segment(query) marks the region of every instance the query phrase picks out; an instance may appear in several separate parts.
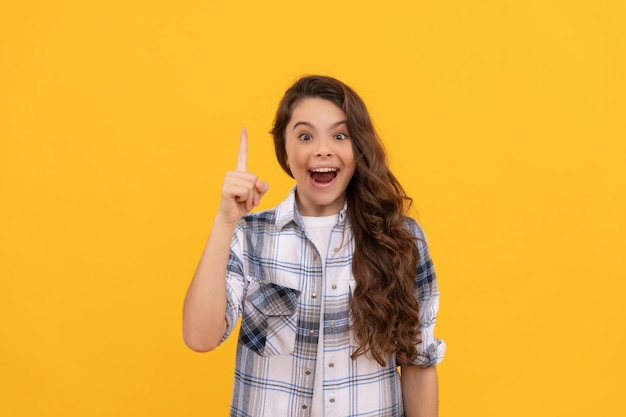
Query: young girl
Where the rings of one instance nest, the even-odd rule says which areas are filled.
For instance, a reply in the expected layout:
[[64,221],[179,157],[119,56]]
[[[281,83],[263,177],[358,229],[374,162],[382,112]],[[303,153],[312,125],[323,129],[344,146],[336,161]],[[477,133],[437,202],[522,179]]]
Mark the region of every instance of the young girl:
[[276,417],[305,416],[437,416],[437,379],[435,367],[442,359],[446,345],[433,336],[439,296],[438,286],[423,232],[415,221],[404,214],[412,202],[387,166],[386,155],[362,99],[350,88],[334,78],[308,75],[289,88],[280,102],[272,132],[279,164],[297,183],[284,201],[272,210],[249,214],[270,187],[247,170],[247,133],[242,131],[236,169],[225,175],[219,211],[186,297],[184,309],[184,341],[194,351],[211,351],[227,338],[241,316],[231,416]]

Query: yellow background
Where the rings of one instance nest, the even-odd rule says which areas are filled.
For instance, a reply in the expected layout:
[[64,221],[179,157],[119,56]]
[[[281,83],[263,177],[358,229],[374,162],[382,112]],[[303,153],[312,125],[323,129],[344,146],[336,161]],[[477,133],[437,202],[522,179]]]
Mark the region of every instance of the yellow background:
[[187,350],[181,339],[182,300],[215,214],[223,172],[234,167],[240,126],[246,125],[250,133],[250,168],[272,184],[263,209],[282,201],[292,183],[275,162],[268,133],[277,103],[286,87],[302,73],[321,73],[336,76],[354,87],[365,99],[389,151],[392,167],[415,200],[416,215],[428,233],[443,296],[437,334],[448,343],[448,354],[440,368],[441,416],[625,416],[623,396],[625,384],[626,206],[626,3],[620,0],[433,1],[365,3],[361,1],[0,1],[0,416],[221,416],[227,413],[232,382],[235,337],[213,354],[200,355]]

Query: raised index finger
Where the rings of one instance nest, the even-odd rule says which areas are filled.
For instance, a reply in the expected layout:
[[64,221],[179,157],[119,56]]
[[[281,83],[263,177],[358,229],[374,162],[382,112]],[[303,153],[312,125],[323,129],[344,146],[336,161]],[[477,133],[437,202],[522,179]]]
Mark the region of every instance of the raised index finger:
[[247,171],[248,144],[247,131],[245,127],[241,131],[239,148],[238,152],[238,156],[236,168],[237,171]]

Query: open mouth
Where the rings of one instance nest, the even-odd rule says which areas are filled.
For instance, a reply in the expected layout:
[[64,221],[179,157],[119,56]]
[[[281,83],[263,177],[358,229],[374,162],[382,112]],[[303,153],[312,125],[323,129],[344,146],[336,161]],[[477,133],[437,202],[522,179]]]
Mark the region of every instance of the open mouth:
[[336,177],[339,170],[335,168],[317,168],[309,171],[310,175],[314,182],[322,184],[328,183],[332,181]]

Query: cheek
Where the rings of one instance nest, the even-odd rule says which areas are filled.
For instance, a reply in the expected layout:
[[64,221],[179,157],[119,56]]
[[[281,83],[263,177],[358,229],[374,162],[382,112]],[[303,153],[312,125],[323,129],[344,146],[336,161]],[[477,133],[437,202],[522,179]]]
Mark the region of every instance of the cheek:
[[306,158],[303,152],[296,148],[295,149],[291,149],[291,151],[287,154],[287,158],[290,163],[292,167],[298,166],[299,167],[305,164],[306,162]]
[[355,163],[355,155],[351,147],[347,149],[346,149],[344,153],[343,154],[343,158],[344,162],[348,165],[354,165]]

